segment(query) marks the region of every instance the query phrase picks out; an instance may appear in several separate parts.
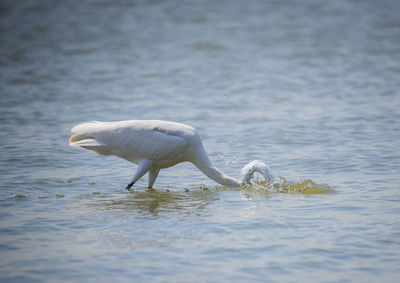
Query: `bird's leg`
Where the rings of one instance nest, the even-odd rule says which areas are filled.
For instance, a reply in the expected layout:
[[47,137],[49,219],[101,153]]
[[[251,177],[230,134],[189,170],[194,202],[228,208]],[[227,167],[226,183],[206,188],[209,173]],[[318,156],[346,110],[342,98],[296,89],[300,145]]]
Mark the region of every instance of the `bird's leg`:
[[159,169],[150,169],[149,174],[148,184],[148,188],[152,188],[153,185],[158,175],[159,171]]
[[143,159],[139,162],[138,167],[132,180],[126,187],[125,189],[128,190],[132,187],[134,183],[147,173],[151,168],[154,162],[155,161],[152,161],[147,159]]

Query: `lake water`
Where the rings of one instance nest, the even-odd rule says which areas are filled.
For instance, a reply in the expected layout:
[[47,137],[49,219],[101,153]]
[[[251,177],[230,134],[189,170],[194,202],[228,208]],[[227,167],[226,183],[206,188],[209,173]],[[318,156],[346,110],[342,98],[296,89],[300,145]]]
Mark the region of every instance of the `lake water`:
[[[210,0],[186,1],[17,1],[7,0],[0,3],[0,259],[0,282],[9,282],[257,282],[400,282],[400,1],[362,1],[216,1]],[[214,165],[230,176],[239,177],[241,167],[254,159],[266,162],[276,174],[295,184],[308,178],[319,185],[313,192],[271,190],[262,185],[227,190],[206,177],[188,162],[160,172],[153,191],[146,189],[147,178],[139,181],[130,193],[123,189],[133,176],[136,166],[116,157],[106,157],[68,146],[69,130],[75,124],[89,120],[114,121],[128,119],[162,119],[190,124],[198,130]]]

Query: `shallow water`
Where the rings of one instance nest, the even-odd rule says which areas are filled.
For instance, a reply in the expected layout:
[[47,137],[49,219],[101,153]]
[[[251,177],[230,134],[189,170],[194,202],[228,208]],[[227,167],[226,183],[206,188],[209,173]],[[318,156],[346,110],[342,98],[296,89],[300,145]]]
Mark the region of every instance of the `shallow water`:
[[[297,282],[398,282],[400,278],[400,196],[399,192],[400,152],[400,64],[400,5],[398,1],[250,1],[89,1],[2,1],[0,5],[0,142],[0,282],[107,281],[225,282],[230,281]],[[77,123],[90,120],[116,121],[125,119],[162,119],[186,123],[198,128],[213,164],[229,175],[239,178],[240,168],[253,159],[265,161],[275,173],[288,181],[286,189],[274,189],[262,183],[235,189],[222,188],[204,176],[192,164],[181,164],[161,172],[153,190],[146,189],[146,179],[140,180],[131,192],[122,190],[133,176],[135,165],[114,157],[106,157],[68,147],[69,129]]]

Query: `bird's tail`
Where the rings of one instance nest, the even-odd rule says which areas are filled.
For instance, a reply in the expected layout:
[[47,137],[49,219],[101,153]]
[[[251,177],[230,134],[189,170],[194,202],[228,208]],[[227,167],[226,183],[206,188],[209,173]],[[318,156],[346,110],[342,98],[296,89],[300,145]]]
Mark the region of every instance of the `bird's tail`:
[[72,136],[69,139],[69,145],[73,147],[79,148],[83,148],[87,149],[92,150],[102,155],[107,155],[111,154],[110,150],[106,147],[108,146],[97,139],[96,138],[96,133],[101,122],[97,122],[93,121],[94,122],[88,122],[79,124],[75,126],[71,129]]

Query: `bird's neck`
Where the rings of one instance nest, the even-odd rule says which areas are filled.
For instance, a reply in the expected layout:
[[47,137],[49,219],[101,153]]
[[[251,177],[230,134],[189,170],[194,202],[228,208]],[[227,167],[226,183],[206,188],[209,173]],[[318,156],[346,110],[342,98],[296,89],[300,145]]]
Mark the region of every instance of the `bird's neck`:
[[206,176],[218,183],[224,186],[229,187],[237,187],[241,186],[241,183],[237,180],[224,174],[216,168],[212,166],[199,166],[195,164]]

